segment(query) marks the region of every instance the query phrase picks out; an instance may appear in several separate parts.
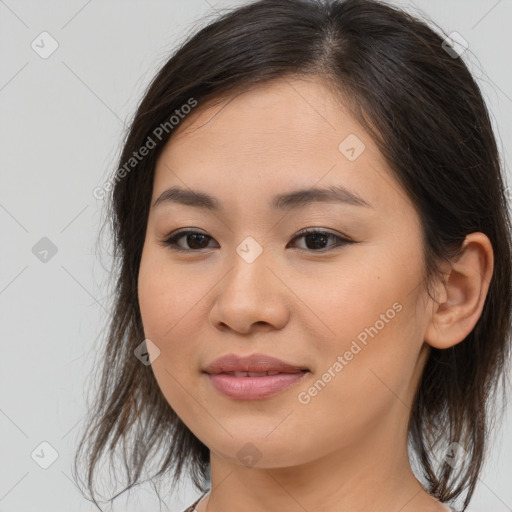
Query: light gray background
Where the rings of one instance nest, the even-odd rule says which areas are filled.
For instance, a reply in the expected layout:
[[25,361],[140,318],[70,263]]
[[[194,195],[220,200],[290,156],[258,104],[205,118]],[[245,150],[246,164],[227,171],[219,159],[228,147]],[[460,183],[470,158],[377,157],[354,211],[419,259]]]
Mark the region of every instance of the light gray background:
[[[246,2],[202,0],[143,1],[44,1],[0,0],[0,145],[0,225],[2,234],[0,276],[0,336],[3,356],[0,360],[0,427],[1,431],[0,512],[61,512],[97,510],[78,493],[72,481],[70,469],[77,435],[85,412],[86,379],[94,363],[96,344],[105,324],[107,305],[106,273],[95,247],[104,204],[93,196],[93,188],[102,185],[115,167],[125,123],[130,119],[147,83],[166,59],[176,43],[205,22],[196,21],[204,15]],[[421,1],[396,3],[414,11],[423,10],[448,32],[457,31],[468,41],[472,54],[464,57],[478,78],[492,113],[504,161],[509,163],[512,134],[512,78],[510,50],[512,46],[512,0],[488,1]],[[470,507],[470,511],[501,512],[512,510],[512,419],[508,414]],[[141,486],[128,501],[120,497],[113,510],[159,511],[159,503],[150,486]],[[199,495],[187,480],[179,493],[162,493],[170,511],[181,511]],[[44,30],[50,33],[60,46],[48,59],[42,59],[30,45]],[[58,452],[58,459],[47,469],[42,469],[30,455],[45,440]],[[57,247],[57,253],[44,264],[31,250],[45,236]],[[108,247],[103,247],[103,264],[108,267]]]

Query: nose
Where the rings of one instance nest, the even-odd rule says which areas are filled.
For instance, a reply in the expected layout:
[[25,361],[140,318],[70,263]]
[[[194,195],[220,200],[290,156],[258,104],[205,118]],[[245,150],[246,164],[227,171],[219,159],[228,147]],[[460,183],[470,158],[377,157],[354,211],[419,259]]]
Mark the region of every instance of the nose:
[[282,329],[288,321],[290,313],[290,291],[283,283],[284,279],[272,266],[276,267],[266,256],[264,251],[258,258],[250,263],[237,254],[233,259],[233,266],[224,277],[216,288],[217,292],[210,314],[210,321],[215,328],[225,331],[232,330],[242,334],[248,334],[254,331]]

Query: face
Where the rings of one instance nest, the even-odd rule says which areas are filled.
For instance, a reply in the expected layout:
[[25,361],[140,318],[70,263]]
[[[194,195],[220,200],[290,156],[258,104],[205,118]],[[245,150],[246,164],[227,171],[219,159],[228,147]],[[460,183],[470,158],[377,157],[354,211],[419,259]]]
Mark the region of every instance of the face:
[[[419,217],[370,137],[319,79],[286,79],[253,88],[209,109],[197,110],[182,121],[156,163],[152,203],[173,186],[211,196],[210,203],[168,198],[150,209],[137,289],[144,329],[153,356],[152,369],[165,398],[190,430],[216,455],[240,465],[250,454],[260,467],[280,467],[303,464],[362,443],[374,432],[389,441],[405,433],[410,403],[424,363],[427,349],[423,336],[427,323]],[[227,354],[245,355],[266,354],[308,371],[285,379],[288,385],[268,395],[227,395],[214,385],[217,380],[202,370],[216,359]],[[337,197],[312,193],[315,189],[338,190]],[[301,195],[289,195],[300,190],[307,191]]]

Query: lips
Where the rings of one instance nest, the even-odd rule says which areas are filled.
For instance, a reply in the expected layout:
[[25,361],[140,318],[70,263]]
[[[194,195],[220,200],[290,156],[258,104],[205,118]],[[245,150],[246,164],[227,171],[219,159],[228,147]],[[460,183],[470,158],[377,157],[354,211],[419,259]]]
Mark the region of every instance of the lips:
[[272,371],[262,372],[248,372],[237,371],[233,372],[222,372],[222,374],[231,375],[237,377],[261,377],[268,376],[277,375],[280,373],[289,373],[287,372]]
[[239,356],[235,354],[229,354],[216,359],[211,363],[204,367],[203,371],[209,374],[227,374],[239,377],[263,377],[269,375],[275,375],[283,373],[302,373],[309,370],[306,367],[286,362],[272,356],[261,354],[254,354],[247,356]]

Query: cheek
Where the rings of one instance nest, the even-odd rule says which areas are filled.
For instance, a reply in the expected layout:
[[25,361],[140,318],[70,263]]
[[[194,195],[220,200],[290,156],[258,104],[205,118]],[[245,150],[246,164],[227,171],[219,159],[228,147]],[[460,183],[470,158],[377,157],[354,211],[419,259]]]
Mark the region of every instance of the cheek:
[[138,287],[138,296],[141,314],[145,335],[150,339],[154,340],[161,350],[165,350],[167,345],[179,336],[182,340],[190,338],[188,333],[183,330],[192,323],[191,319],[200,309],[201,298],[208,292],[207,284],[198,280],[188,280],[184,278],[183,270],[178,266],[170,264],[161,250],[154,250],[150,249],[144,249],[139,270]]
[[152,363],[151,367],[158,385],[166,400],[180,418],[192,416],[190,394],[195,383],[192,378],[196,369],[193,365],[198,350],[195,344],[197,337],[197,330],[193,335],[191,326],[199,324],[193,320],[199,309],[193,307],[197,300],[189,288],[186,293],[180,293],[180,275],[172,271],[170,266],[159,262],[157,257],[152,258],[149,252],[143,253],[138,280],[138,296],[145,337],[158,347],[159,353]]
[[326,279],[318,280],[320,293],[311,293],[311,283],[305,281],[301,296],[308,297],[307,305],[322,322],[321,336],[309,334],[312,351],[319,355],[316,373],[321,382],[316,387],[323,398],[313,398],[319,402],[337,404],[344,415],[350,410],[351,414],[365,416],[396,399],[396,394],[404,400],[421,346],[421,313],[416,306],[420,272],[419,257],[410,259],[408,264],[397,263],[405,260],[391,250],[384,259],[382,250],[378,259],[361,261],[353,265],[347,265]]
[[376,324],[379,338],[391,330],[390,325],[398,323],[400,315],[397,310],[401,309],[414,279],[414,273],[412,269],[405,270],[394,263],[392,258],[384,259],[379,251],[379,257],[372,260],[369,256],[363,261],[359,258],[353,261],[344,260],[342,265],[323,273],[315,272],[314,276],[305,274],[294,282],[294,289],[303,302],[304,320],[313,327],[313,321],[317,328],[321,324],[320,337],[310,334],[310,339],[320,353],[327,353],[327,346],[336,353],[349,348],[352,339],[357,338],[363,343],[371,335],[367,330]]
[[160,354],[151,365],[159,384],[167,397],[180,395],[180,383],[187,389],[196,382],[186,382],[196,378],[196,371],[199,375],[198,357],[200,340],[204,339],[208,334],[200,332],[206,329],[208,293],[214,285],[206,279],[192,278],[178,265],[171,265],[165,253],[157,249],[145,248],[142,256],[138,281],[138,298],[145,337],[151,340],[159,348]]

